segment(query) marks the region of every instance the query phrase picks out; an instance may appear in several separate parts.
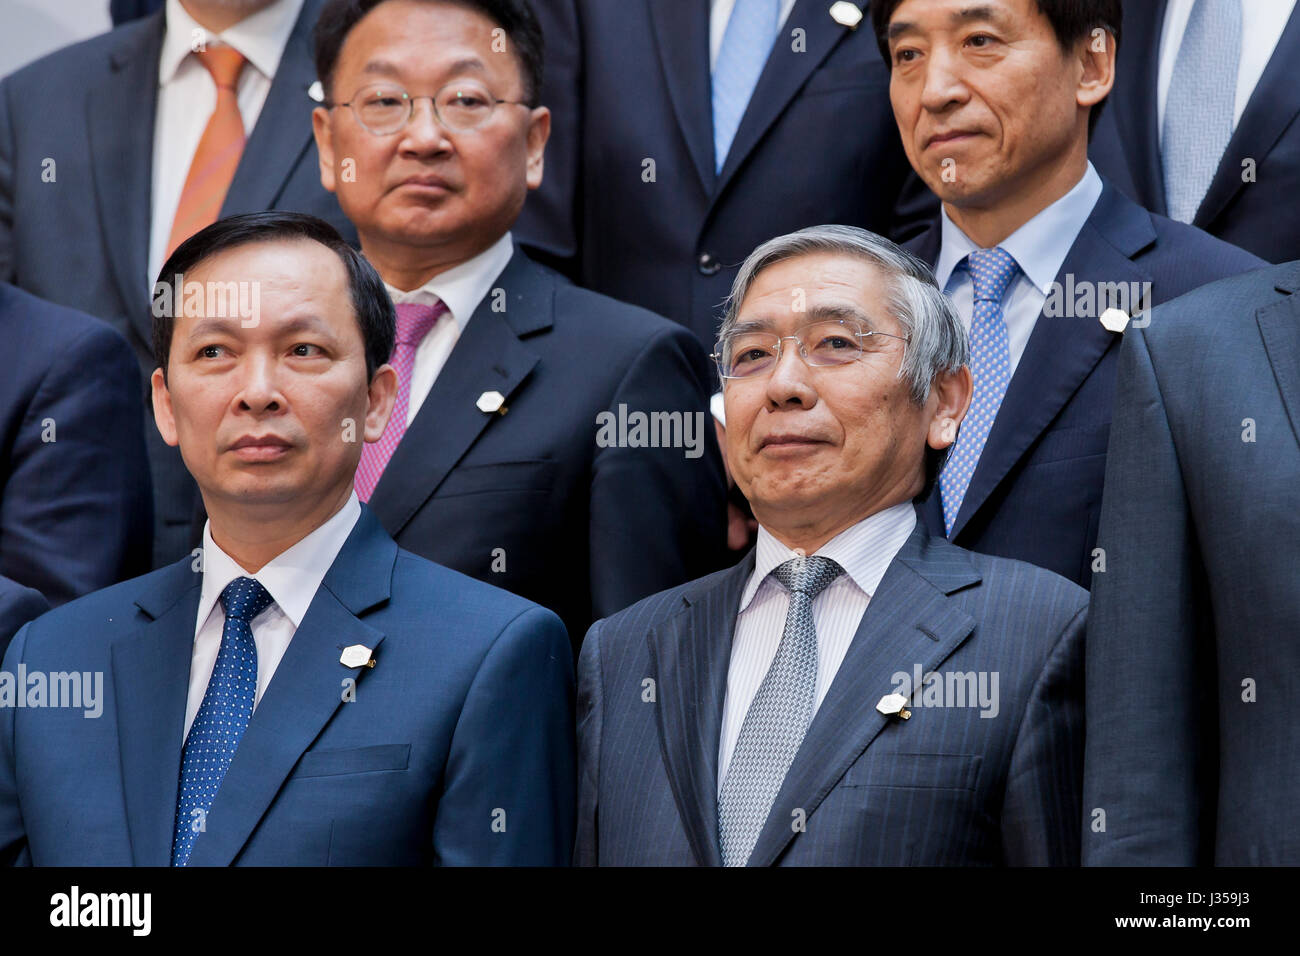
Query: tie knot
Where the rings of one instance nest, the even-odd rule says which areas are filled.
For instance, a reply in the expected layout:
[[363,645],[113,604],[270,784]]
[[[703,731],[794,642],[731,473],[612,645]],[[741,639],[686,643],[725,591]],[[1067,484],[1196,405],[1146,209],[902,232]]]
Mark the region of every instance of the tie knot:
[[235,619],[248,623],[270,605],[273,600],[270,594],[260,582],[250,577],[238,577],[225,587],[220,598],[227,620]]
[[842,573],[842,567],[832,559],[819,556],[797,556],[778,566],[771,573],[788,591],[808,594],[810,599],[814,599]]
[[1019,268],[1014,258],[1000,247],[977,250],[969,254],[967,266],[973,284],[975,301],[989,301],[1000,304],[1008,286],[1016,274]]
[[242,68],[246,61],[243,55],[230,46],[220,46],[194,53],[209,72],[218,88],[234,89]]
[[447,306],[440,301],[433,306],[418,304],[396,304],[396,343],[417,346],[434,325],[440,316],[448,312]]

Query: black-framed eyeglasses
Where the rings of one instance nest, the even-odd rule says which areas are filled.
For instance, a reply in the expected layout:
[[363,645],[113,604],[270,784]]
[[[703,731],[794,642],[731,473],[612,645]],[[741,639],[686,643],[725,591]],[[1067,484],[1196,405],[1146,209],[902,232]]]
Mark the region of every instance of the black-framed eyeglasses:
[[902,336],[874,330],[853,319],[820,321],[801,327],[793,335],[779,336],[775,333],[759,331],[734,331],[720,338],[712,356],[723,379],[760,378],[770,374],[779,363],[783,340],[792,339],[798,343],[799,353],[806,364],[812,367],[830,367],[846,365],[858,361],[864,353],[881,351],[885,343],[882,339],[897,339],[905,343],[910,342],[910,335]]
[[499,104],[529,106],[526,102],[497,98],[485,87],[473,81],[455,81],[444,86],[431,96],[412,96],[401,86],[391,83],[375,83],[359,89],[348,102],[327,104],[327,108],[349,107],[360,125],[375,135],[390,135],[404,128],[413,115],[415,101],[429,98],[437,121],[446,129],[457,132],[466,132],[480,127],[490,119]]

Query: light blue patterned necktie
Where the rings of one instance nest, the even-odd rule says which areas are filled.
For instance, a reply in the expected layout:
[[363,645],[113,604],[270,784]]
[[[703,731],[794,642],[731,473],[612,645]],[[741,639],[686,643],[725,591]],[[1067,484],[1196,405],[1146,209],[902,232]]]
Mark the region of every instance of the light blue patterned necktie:
[[780,0],[736,0],[724,34],[712,75],[712,103],[714,138],[715,172],[721,172],[743,115],[777,36]]
[[812,718],[818,667],[818,648],[812,609],[813,600],[843,572],[841,566],[829,558],[815,556],[791,558],[770,573],[790,592],[789,606],[782,636],[774,658],[744,718],[729,768],[718,798],[720,849],[725,866],[745,866]]
[[206,817],[252,715],[257,687],[257,653],[250,622],[272,603],[272,597],[259,581],[248,577],[240,577],[231,582],[219,597],[225,613],[221,644],[207,688],[186,740],[182,760],[172,855],[172,866],[186,866],[198,834],[206,829]]
[[1242,12],[1239,0],[1195,0],[1179,49],[1166,100],[1162,142],[1162,159],[1168,214],[1175,220],[1191,223],[1209,188],[1232,135],[1238,71],[1242,45]]
[[1000,247],[974,251],[967,258],[967,266],[973,286],[973,313],[970,331],[970,367],[973,378],[973,395],[969,411],[961,427],[956,445],[946,463],[939,480],[946,534],[950,535],[995,418],[1005,395],[1010,379],[1009,339],[1001,303],[1007,289],[1019,270],[1016,260]]

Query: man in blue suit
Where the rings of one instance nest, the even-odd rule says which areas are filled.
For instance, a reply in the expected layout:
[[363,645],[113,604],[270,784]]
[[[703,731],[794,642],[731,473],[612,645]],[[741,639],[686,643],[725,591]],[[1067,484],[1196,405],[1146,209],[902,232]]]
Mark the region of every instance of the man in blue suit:
[[510,231],[528,192],[541,182],[551,113],[537,104],[543,54],[537,20],[523,0],[332,0],[317,28],[317,64],[329,100],[314,114],[323,185],[337,194],[396,304],[400,334],[393,361],[399,373],[399,408],[383,441],[361,459],[357,489],[401,547],[547,606],[560,615],[576,643],[595,619],[724,565],[724,483],[708,409],[709,364],[705,351],[688,331],[664,318],[578,287],[519,251]]
[[54,606],[145,572],[150,568],[151,498],[137,366],[129,346],[113,328],[91,316],[44,301],[6,283],[0,283],[0,338],[11,356],[0,379],[0,574],[39,592]]
[[1116,45],[1120,43],[1120,0],[994,0],[976,5],[960,0],[887,0],[872,8],[882,53],[891,66],[891,95],[904,146],[916,171],[943,201],[940,219],[907,247],[932,266],[972,335],[973,408],[946,472],[922,508],[930,530],[972,550],[1029,561],[1087,587],[1106,562],[1096,545],[1118,346],[1131,316],[1208,281],[1265,265],[1261,260],[1189,226],[1146,212],[1097,175],[1087,160],[1088,135],[1112,85]]
[[1300,10],[1294,0],[1144,0],[1126,4],[1125,42],[1119,52],[1115,86],[1089,151],[1099,171],[1130,197],[1149,210],[1192,224],[1276,264],[1300,257],[1300,217],[1282,212],[1293,208],[1300,188],[1300,87],[1294,69],[1300,54]]
[[1109,452],[1100,541],[1109,554],[1109,569],[1095,580],[1087,648],[1087,752],[1085,768],[1083,859],[1086,865],[1300,865],[1300,689],[1300,643],[1294,638],[1300,610],[1296,547],[1300,531],[1300,261],[1213,283],[1156,309],[1148,327],[1130,336],[1120,351],[1115,416]]
[[736,567],[651,597],[591,628],[579,662],[579,813],[576,861],[587,865],[1077,864],[1082,754],[1082,667],[1087,595],[1073,583],[1027,564],[967,552],[919,525],[913,501],[933,480],[971,400],[966,341],[959,319],[923,264],[882,238],[851,227],[823,225],[772,240],[754,251],[739,272],[717,351],[726,407],[728,463],[760,523],[758,546]]
[[396,373],[385,361],[395,336],[392,307],[374,270],[325,222],[301,214],[265,212],[223,219],[179,246],[167,266],[201,285],[249,282],[260,290],[259,313],[246,318],[194,299],[162,313],[154,324],[159,366],[152,379],[158,428],[167,442],[178,444],[202,492],[209,518],[201,554],[58,608],[22,629],[4,657],[10,696],[27,692],[38,675],[72,674],[41,707],[0,706],[0,860],[47,865],[185,865],[566,864],[573,837],[572,677],[568,638],[558,618],[542,608],[401,551],[352,491],[361,444],[378,440],[395,403]]
[[546,182],[530,197],[518,227],[521,241],[540,252],[586,287],[657,312],[690,328],[707,348],[714,343],[724,297],[744,256],[769,237],[819,223],[840,222],[903,238],[934,214],[934,199],[910,173],[890,117],[887,73],[875,57],[869,30],[859,28],[860,6],[816,0],[532,0],[546,33],[549,60],[541,97],[554,116]]
[[[144,398],[154,366],[151,342],[151,290],[163,260],[179,241],[218,216],[267,209],[294,210],[326,218],[350,240],[354,237],[334,198],[320,188],[310,124],[312,69],[310,31],[323,0],[167,0],[166,9],[45,57],[0,81],[0,278],[36,295],[107,320],[133,346],[140,365],[139,387]],[[146,410],[144,425],[154,490],[153,567],[161,567],[189,551],[197,491],[179,455],[161,441]],[[213,59],[223,53],[238,53],[237,77],[224,94]],[[245,134],[221,141],[233,121]],[[198,211],[198,220],[180,213]]]
[[49,610],[49,604],[39,592],[23,586],[8,578],[0,576],[0,658],[10,640],[23,625]]

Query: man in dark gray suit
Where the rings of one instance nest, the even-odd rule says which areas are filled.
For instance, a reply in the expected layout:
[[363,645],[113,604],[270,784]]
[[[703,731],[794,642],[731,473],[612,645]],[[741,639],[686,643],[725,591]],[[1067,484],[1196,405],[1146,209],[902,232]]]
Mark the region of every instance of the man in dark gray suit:
[[1300,719],[1300,643],[1295,639],[1300,615],[1296,544],[1300,528],[1300,261],[1210,284],[1154,310],[1149,328],[1129,332],[1121,350],[1099,541],[1108,554],[1108,570],[1095,577],[1087,656],[1088,707],[1083,860],[1089,865],[1300,865]]
[[[153,370],[150,291],[168,251],[214,217],[267,209],[291,210],[323,217],[353,242],[356,236],[331,195],[321,188],[311,130],[309,88],[315,80],[309,36],[322,0],[169,0],[162,11],[51,54],[0,81],[0,278],[40,297],[105,319],[127,338],[139,359],[141,395],[148,413],[148,378]],[[149,414],[144,423],[154,487],[154,567],[171,562],[189,549],[197,492],[177,450],[163,444]],[[241,56],[236,79],[224,87],[208,58],[233,50]],[[223,142],[219,133],[241,127],[245,135]],[[182,210],[199,212],[182,229]]]
[[738,566],[654,596],[593,626],[582,649],[579,667],[579,827],[576,860],[585,865],[1075,864],[1079,856],[1085,591],[1049,571],[963,550],[918,525],[915,502],[932,484],[970,403],[972,390],[963,325],[924,264],[876,235],[848,226],[820,226],[771,240],[753,252],[737,274],[715,357],[724,382],[728,461],[761,526],[756,548]]

